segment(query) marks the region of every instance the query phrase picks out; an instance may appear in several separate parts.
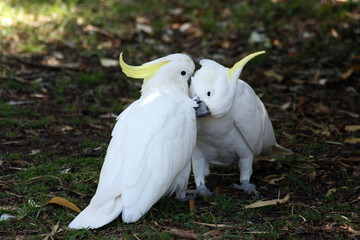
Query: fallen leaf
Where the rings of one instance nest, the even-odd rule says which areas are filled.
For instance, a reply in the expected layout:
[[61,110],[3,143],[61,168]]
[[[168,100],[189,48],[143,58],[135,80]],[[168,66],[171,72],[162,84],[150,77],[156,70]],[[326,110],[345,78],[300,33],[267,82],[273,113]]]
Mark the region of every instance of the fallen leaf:
[[355,131],[360,130],[360,125],[346,125],[345,128],[345,130],[351,132]]
[[48,240],[49,238],[53,239],[53,237],[51,236],[56,235],[54,234],[58,231],[59,227],[59,224],[57,224],[53,226],[51,232],[46,234],[45,238],[42,240]]
[[191,231],[187,231],[180,229],[169,229],[171,230],[167,231],[168,232],[183,239],[189,239],[200,240],[200,238],[195,234]]
[[142,32],[146,33],[150,35],[153,34],[153,30],[151,26],[146,24],[141,23],[137,23],[136,26],[136,31],[138,32]]
[[360,143],[360,138],[348,138],[344,140],[344,143],[355,144]]
[[271,77],[275,78],[278,82],[282,82],[283,78],[284,77],[274,71],[273,70],[269,70],[264,72],[265,76],[270,77]]
[[349,236],[350,237],[355,239],[356,238],[359,236],[360,236],[360,231],[358,231],[352,228],[352,226],[349,226],[347,230],[351,233]]
[[286,110],[291,106],[292,102],[290,101],[288,102],[287,102],[282,105],[281,104],[281,109],[284,110]]
[[193,212],[195,209],[195,204],[193,199],[190,199],[189,202],[189,206],[190,212]]
[[332,188],[330,189],[329,189],[325,196],[327,196],[327,197],[331,195],[337,191],[337,189],[336,188]]
[[65,199],[61,197],[56,197],[56,196],[54,197],[47,202],[48,203],[52,203],[67,207],[68,208],[69,208],[79,213],[82,211],[76,206],[76,205]]
[[288,201],[290,197],[290,196],[289,192],[284,198],[280,199],[276,199],[264,201],[262,200],[256,202],[249,205],[245,206],[245,209],[252,208],[257,208],[261,207],[274,205],[281,204],[282,204]]
[[316,173],[317,172],[313,171],[312,172],[308,174],[310,180],[315,180],[316,178]]
[[211,237],[219,235],[221,232],[222,231],[218,230],[214,229],[216,230],[211,230],[203,234],[203,237],[207,238],[205,237]]
[[114,59],[102,58],[100,58],[100,62],[103,67],[115,67],[119,66],[119,61]]
[[265,182],[269,182],[267,183],[275,185],[277,181],[283,180],[287,175],[288,174],[283,174],[279,176],[280,175],[272,174],[274,175],[269,175],[265,177],[264,177],[263,181]]
[[350,69],[340,75],[340,77],[344,80],[348,79],[352,74],[353,72],[353,68],[350,68]]

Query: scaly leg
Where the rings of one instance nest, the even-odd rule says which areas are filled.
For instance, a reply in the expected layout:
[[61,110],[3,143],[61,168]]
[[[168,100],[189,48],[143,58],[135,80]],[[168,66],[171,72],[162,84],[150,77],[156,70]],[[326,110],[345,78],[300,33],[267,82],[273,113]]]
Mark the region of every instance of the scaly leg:
[[234,188],[245,191],[247,193],[253,195],[257,198],[261,197],[260,196],[259,193],[256,189],[256,185],[250,183],[249,181],[252,174],[253,161],[254,155],[249,151],[246,155],[243,153],[239,160],[240,176],[240,185],[236,184],[233,185]]
[[211,195],[211,193],[207,188],[205,184],[205,176],[209,174],[209,168],[208,164],[203,156],[203,155],[197,147],[195,147],[192,157],[192,161],[193,171],[194,176],[197,189],[195,190],[190,190],[186,191],[191,194],[192,193],[194,193],[201,196],[210,195]]

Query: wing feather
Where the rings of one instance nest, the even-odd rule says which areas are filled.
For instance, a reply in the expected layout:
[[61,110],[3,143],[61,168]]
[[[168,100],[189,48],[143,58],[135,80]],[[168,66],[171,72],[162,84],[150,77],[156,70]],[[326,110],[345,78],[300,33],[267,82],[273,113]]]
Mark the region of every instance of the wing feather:
[[234,101],[234,108],[233,112],[235,121],[235,125],[246,141],[249,147],[253,153],[257,155],[261,153],[263,149],[275,144],[275,139],[272,126],[265,107],[259,98],[254,91],[248,84],[241,80],[239,80],[237,94]]
[[122,204],[124,208],[122,217],[132,221],[143,214],[158,200],[167,193],[174,179],[190,160],[192,149],[195,145],[196,133],[196,124],[193,103],[189,98],[169,95],[158,97],[145,104],[140,101],[130,108],[120,116],[113,131],[113,137],[109,145],[107,155],[102,169],[98,188],[93,200],[96,200],[99,205],[103,202],[121,196]]

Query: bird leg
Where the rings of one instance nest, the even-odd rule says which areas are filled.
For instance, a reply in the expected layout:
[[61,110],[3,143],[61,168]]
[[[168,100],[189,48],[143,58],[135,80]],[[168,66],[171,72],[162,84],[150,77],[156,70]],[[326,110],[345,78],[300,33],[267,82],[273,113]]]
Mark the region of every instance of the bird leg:
[[236,184],[233,184],[233,187],[237,189],[242,190],[247,193],[251,195],[253,195],[257,198],[261,197],[259,193],[256,189],[256,185],[250,183],[249,181],[252,174],[253,160],[254,156],[250,150],[248,152],[244,151],[241,156],[239,161],[240,175],[240,185]]
[[235,184],[233,184],[233,187],[237,189],[242,190],[248,194],[253,195],[258,199],[260,198],[260,194],[259,193],[256,189],[256,185],[250,183],[246,180],[242,180],[240,181],[241,185]]

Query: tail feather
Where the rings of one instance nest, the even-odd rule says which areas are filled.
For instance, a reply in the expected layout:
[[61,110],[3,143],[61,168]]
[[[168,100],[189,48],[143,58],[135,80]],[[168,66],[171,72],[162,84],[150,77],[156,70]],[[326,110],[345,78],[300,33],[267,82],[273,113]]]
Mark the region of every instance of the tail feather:
[[291,155],[294,153],[291,150],[281,146],[280,145],[276,143],[272,148],[272,156],[277,157],[281,157]]
[[101,227],[108,223],[112,221],[120,215],[123,210],[123,207],[121,202],[121,198],[116,198],[109,201],[103,205],[99,207],[94,204],[91,204],[87,207],[69,224],[68,228],[79,229],[88,228],[92,229]]

